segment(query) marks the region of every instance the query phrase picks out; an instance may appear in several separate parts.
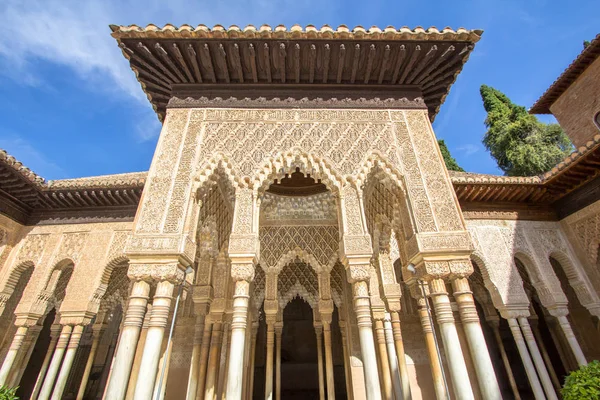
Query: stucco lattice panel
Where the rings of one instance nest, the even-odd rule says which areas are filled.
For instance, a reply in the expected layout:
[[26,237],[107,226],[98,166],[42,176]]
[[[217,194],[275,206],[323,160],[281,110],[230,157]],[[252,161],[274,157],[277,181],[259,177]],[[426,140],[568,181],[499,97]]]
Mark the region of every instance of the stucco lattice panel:
[[128,264],[116,266],[113,270],[102,301],[101,308],[107,305],[113,306],[119,303],[124,307],[125,305],[125,300],[128,296],[129,285],[130,281],[127,275]]
[[228,240],[232,227],[232,216],[231,207],[226,203],[228,200],[223,198],[221,191],[218,186],[213,186],[203,198],[200,212],[199,223],[200,227],[204,226],[206,222],[209,218],[214,218],[217,231],[217,239],[218,249],[213,249],[214,251],[218,251],[224,248],[225,244]]
[[75,262],[79,261],[82,255],[81,253],[84,247],[87,236],[87,232],[79,232],[77,233],[67,233],[63,235],[58,251],[54,258],[54,262],[56,263],[68,258]]
[[200,159],[207,160],[211,158],[215,149],[225,152],[232,163],[232,170],[236,171],[240,178],[251,177],[254,173],[268,157],[278,152],[297,147],[309,154],[328,160],[341,175],[356,175],[356,169],[367,154],[375,150],[386,156],[393,164],[400,165],[392,135],[388,111],[311,110],[292,110],[280,109],[270,110],[210,109],[206,111],[205,138],[200,154]]
[[14,264],[16,266],[25,261],[32,261],[35,263],[41,256],[48,238],[48,235],[28,235],[25,239],[24,243],[19,250],[16,261]]
[[338,261],[334,266],[331,271],[331,276],[330,281],[332,292],[332,298],[335,304],[338,308],[342,305],[344,297],[344,293],[343,289],[345,280],[345,271],[343,265]]
[[417,111],[406,111],[405,113],[415,152],[417,153],[419,160],[420,168],[423,175],[439,231],[451,231],[464,229],[453,193],[453,189],[449,180],[446,176],[446,172],[431,130],[429,121],[425,112]]
[[265,291],[266,279],[265,274],[261,266],[257,266],[255,270],[255,277],[253,282],[254,286],[253,296],[252,297],[252,301],[256,310],[260,309],[265,298]]
[[373,235],[375,231],[375,224],[377,216],[381,215],[385,216],[390,223],[394,220],[394,205],[397,201],[396,197],[384,184],[379,181],[368,184],[369,190],[365,194],[365,211],[369,232]]
[[311,266],[302,262],[293,262],[286,265],[278,275],[278,297],[280,300],[280,305],[283,309],[287,303],[297,295],[301,297],[313,307],[318,303],[319,296],[318,285],[318,276]]
[[346,185],[343,189],[344,208],[345,216],[345,233],[352,235],[359,235],[364,234],[363,228],[361,206],[359,202],[358,191],[351,185]]
[[131,233],[130,231],[117,231],[113,233],[110,245],[107,255],[106,260],[107,262],[111,262],[117,258],[124,256],[124,250],[126,242],[128,237]]
[[572,224],[571,227],[593,265],[596,265],[598,261],[598,248],[600,244],[600,213],[597,213],[586,218],[584,218]]
[[[313,255],[322,266],[326,266],[330,264],[333,257],[337,257],[339,244],[339,231],[337,226],[267,226],[260,228],[259,235],[261,250],[261,263],[267,268],[272,268],[276,266],[280,258],[296,248],[299,248]],[[320,266],[313,266],[317,268]]]
[[169,111],[161,132],[161,139],[158,144],[157,155],[149,173],[148,181],[144,189],[144,197],[139,219],[136,225],[136,232],[141,233],[154,233],[161,232],[161,225],[169,202],[165,198],[170,192],[179,163],[173,161],[178,160],[178,155],[182,139],[184,135],[189,113],[188,110],[171,110]]

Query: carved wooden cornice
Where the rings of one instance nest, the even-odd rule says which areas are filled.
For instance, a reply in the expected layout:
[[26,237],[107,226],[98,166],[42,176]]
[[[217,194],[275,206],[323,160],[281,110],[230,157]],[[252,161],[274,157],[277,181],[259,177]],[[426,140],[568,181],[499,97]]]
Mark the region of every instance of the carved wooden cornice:
[[[226,98],[265,97],[257,94],[255,85],[267,85],[274,94],[280,91],[275,85],[284,85],[291,88],[306,86],[305,91],[321,90],[325,92],[350,87],[357,91],[372,92],[374,87],[401,90],[406,87],[419,90],[433,120],[450,88],[482,33],[480,30],[421,28],[355,28],[351,30],[343,25],[334,30],[327,25],[319,29],[310,25],[305,28],[295,25],[288,29],[281,25],[274,28],[264,25],[259,28],[248,26],[243,29],[233,25],[227,29],[219,25],[211,29],[203,25],[177,27],[166,24],[162,29],[152,24],[145,27],[111,25],[112,35],[117,41],[159,117],[163,120],[169,99],[176,95],[181,98],[216,97]],[[213,94],[216,88],[226,86],[231,92],[226,96]]]

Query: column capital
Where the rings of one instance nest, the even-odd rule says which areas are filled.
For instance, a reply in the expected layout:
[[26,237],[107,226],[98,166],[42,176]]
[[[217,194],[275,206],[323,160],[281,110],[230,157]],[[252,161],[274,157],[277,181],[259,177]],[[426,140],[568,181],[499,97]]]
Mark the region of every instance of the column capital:
[[213,287],[210,285],[193,285],[192,288],[192,300],[195,305],[195,310],[197,306],[200,309],[202,309],[206,306],[210,306],[213,299]]
[[160,257],[156,257],[148,258],[147,257],[131,259],[129,263],[128,273],[128,277],[135,281],[157,282],[168,281],[174,284],[180,284],[184,278],[190,286],[194,281],[194,274],[184,274],[188,264],[182,263],[182,260],[177,257],[170,256]]
[[19,313],[15,313],[16,317],[16,319],[14,323],[16,327],[30,327],[36,325],[37,323],[40,319],[40,315],[29,313],[25,313],[23,314]]
[[353,263],[349,264],[346,269],[347,277],[349,283],[354,283],[363,281],[364,283],[370,279],[370,260],[369,262]]
[[60,325],[69,325],[76,326],[80,325],[85,326],[89,324],[93,319],[96,314],[89,311],[76,311],[74,312],[70,311],[61,312],[60,319]]
[[246,259],[232,258],[231,270],[231,274],[232,278],[236,281],[241,281],[252,282],[254,278],[255,274],[255,265],[253,260]]
[[569,313],[568,307],[567,306],[557,305],[559,306],[552,307],[548,307],[547,309],[549,314],[553,316],[554,317],[566,317]]
[[520,304],[518,305],[508,305],[504,306],[498,310],[501,316],[507,320],[512,319],[516,319],[522,317],[526,318],[530,316],[529,308],[529,304]]

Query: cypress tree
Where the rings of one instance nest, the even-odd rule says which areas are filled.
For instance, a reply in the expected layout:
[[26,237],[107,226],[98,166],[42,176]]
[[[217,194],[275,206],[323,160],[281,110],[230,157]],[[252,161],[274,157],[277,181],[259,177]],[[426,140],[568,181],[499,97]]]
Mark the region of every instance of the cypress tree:
[[488,129],[482,142],[490,152],[506,175],[513,176],[529,176],[538,175],[548,171],[567,156],[572,150],[571,143],[558,124],[546,124],[539,121],[535,116],[528,113],[524,106],[514,105],[506,95],[495,89],[482,84],[480,91],[487,114],[485,124]]
[[439,139],[441,140],[438,140],[438,144],[444,160],[446,166],[448,170],[464,172],[464,169],[460,167],[455,159],[451,155],[444,141],[444,140]]

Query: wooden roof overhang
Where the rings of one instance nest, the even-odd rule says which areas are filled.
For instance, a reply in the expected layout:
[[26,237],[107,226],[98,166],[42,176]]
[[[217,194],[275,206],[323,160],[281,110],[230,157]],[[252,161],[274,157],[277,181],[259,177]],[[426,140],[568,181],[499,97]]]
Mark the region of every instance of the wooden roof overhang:
[[318,29],[313,26],[302,27],[295,25],[289,29],[281,25],[274,28],[264,25],[259,28],[248,26],[243,29],[233,26],[227,28],[217,25],[211,29],[203,25],[177,27],[166,24],[162,29],[152,24],[145,27],[111,25],[112,35],[117,41],[159,118],[163,119],[171,97],[243,98],[250,97],[283,98],[365,98],[388,98],[414,96],[424,100],[432,121],[474,46],[483,32],[479,30],[422,28],[355,28],[351,30],[344,26],[333,29],[327,26]]
[[485,203],[506,207],[520,207],[525,206],[553,208],[562,207],[560,201],[570,194],[589,183],[600,175],[600,135],[597,135],[594,139],[574,152],[550,171],[539,176],[527,177],[510,177],[452,172],[451,179],[459,202],[470,207]]
[[529,111],[531,114],[551,114],[550,107],[571,85],[600,55],[600,35],[599,33],[579,55],[563,72],[559,77],[534,104]]

